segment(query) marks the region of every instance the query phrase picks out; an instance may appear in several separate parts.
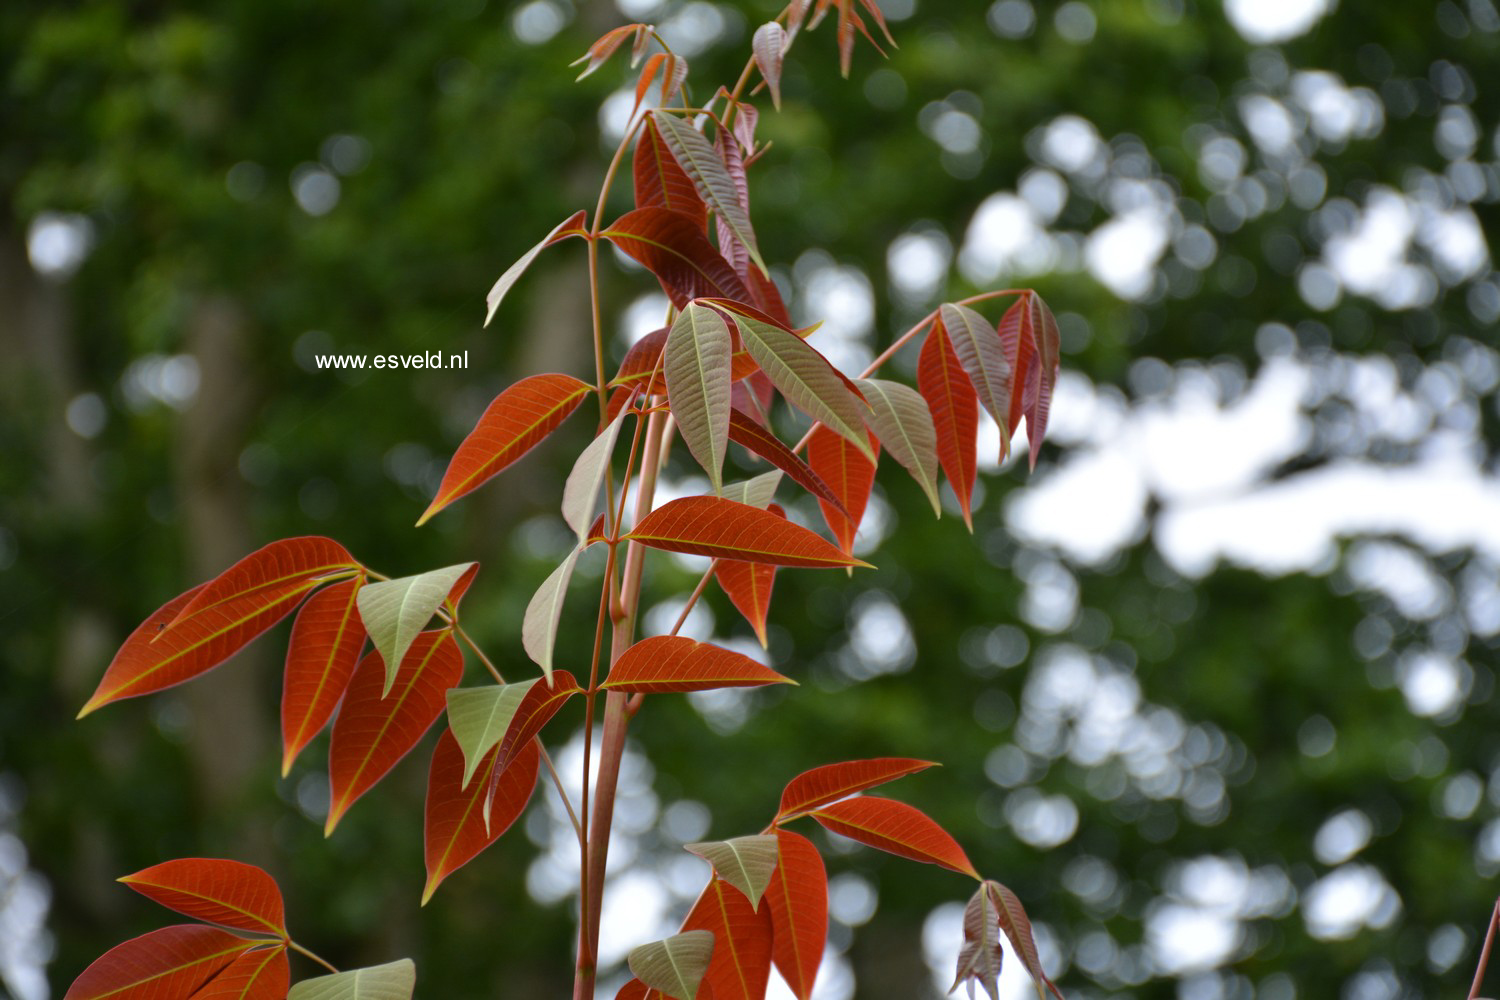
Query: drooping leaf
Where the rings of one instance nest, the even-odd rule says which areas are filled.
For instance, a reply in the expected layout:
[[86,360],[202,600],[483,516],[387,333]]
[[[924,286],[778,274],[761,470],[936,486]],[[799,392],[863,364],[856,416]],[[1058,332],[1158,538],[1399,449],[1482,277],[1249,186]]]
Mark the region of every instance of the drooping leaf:
[[777,829],[778,862],[768,888],[767,897],[773,932],[773,959],[776,967],[799,1000],[810,1000],[827,939],[828,917],[828,878],[821,856],[810,840],[793,832]]
[[826,828],[867,845],[908,859],[935,864],[978,879],[978,875],[962,848],[942,827],[915,807],[889,799],[861,796],[831,803],[812,811],[810,815]]
[[462,577],[477,564],[462,563],[412,576],[365,584],[358,592],[357,601],[360,616],[373,644],[386,665],[386,675],[383,693],[389,693],[408,649]]
[[776,819],[779,823],[860,792],[937,765],[931,761],[898,757],[886,757],[843,762],[821,766],[802,773],[788,783],[784,790]]
[[[841,505],[818,501],[825,519],[844,553],[852,553],[853,544],[873,487],[876,469],[876,462],[826,426],[814,427],[808,446],[808,464],[841,500]],[[871,434],[866,445],[873,454],[876,448],[875,439]]]
[[582,546],[575,546],[535,592],[524,612],[522,630],[523,647],[530,658],[540,666],[548,679],[552,676],[555,645],[567,589],[577,561],[583,550]]
[[659,105],[664,106],[670,104],[674,96],[680,92],[685,82],[689,72],[689,65],[684,57],[669,52],[665,61],[660,90]]
[[656,124],[654,115],[647,115],[638,138],[632,165],[636,208],[658,207],[683,214],[693,220],[700,231],[707,232],[707,209],[693,182],[683,171],[667,147]]
[[739,837],[724,841],[701,842],[684,845],[686,850],[706,860],[712,865],[717,876],[743,893],[752,906],[758,909],[778,861],[777,838],[773,835],[766,834]]
[[451,731],[445,730],[439,739],[430,764],[424,815],[424,855],[427,876],[422,898],[424,907],[443,880],[495,842],[519,818],[535,789],[541,751],[533,740],[502,773],[498,776],[488,830],[482,815],[499,748],[492,748],[477,770],[478,780],[464,785],[465,757]]
[[580,210],[562,222],[514,263],[499,277],[486,296],[486,314],[484,326],[488,326],[505,296],[544,249],[554,243],[571,236],[588,236],[584,228],[586,213]]
[[649,58],[642,69],[635,88],[635,97],[630,116],[633,119],[643,103],[658,72],[667,57],[667,53],[656,53]]
[[718,1000],[763,1000],[771,968],[772,933],[769,906],[756,910],[742,894],[721,878],[714,877],[682,924],[683,931],[707,931],[713,935],[715,946],[704,978]]
[[688,122],[673,114],[654,112],[650,116],[656,123],[663,141],[682,170],[694,183],[702,200],[715,214],[719,225],[727,226],[762,273],[766,272],[747,213],[740,200],[733,180],[708,139]]
[[669,403],[689,450],[705,470],[716,493],[722,489],[722,469],[729,434],[733,347],[729,328],[721,315],[712,309],[692,302],[681,312],[671,326],[664,349],[664,370]]
[[520,458],[554,431],[580,404],[593,387],[571,376],[559,374],[541,374],[524,378],[498,395],[490,404],[474,428],[454,453],[434,499],[416,524],[420,526],[455,500],[467,494]]
[[363,577],[327,587],[311,596],[294,620],[286,659],[281,707],[283,754],[281,775],[285,778],[298,754],[327,724],[345,691],[368,635],[355,603]]
[[496,761],[483,809],[484,823],[489,824],[502,775],[536,738],[543,728],[570,698],[582,691],[571,673],[560,669],[547,681],[535,683],[525,692],[497,749]]
[[689,554],[811,568],[859,566],[869,568],[869,564],[842,553],[819,536],[772,513],[718,497],[700,496],[675,499],[651,512],[627,537],[651,547]]
[[782,474],[779,470],[773,470],[740,482],[726,484],[723,489],[723,498],[736,502],[759,508],[766,508],[773,498]]
[[440,629],[418,634],[402,662],[388,696],[382,694],[387,670],[378,651],[367,654],[356,668],[333,728],[329,759],[330,805],[324,836],[330,835],[351,805],[373,786],[411,750],[445,709],[445,692],[459,683],[464,661],[450,630]]
[[694,298],[719,297],[740,301],[749,300],[750,294],[743,282],[691,217],[655,206],[634,210],[622,216],[600,234],[655,274],[674,306],[681,310]]
[[957,498],[967,526],[972,531],[971,498],[977,475],[978,400],[963,367],[957,358],[940,317],[925,340],[919,356],[917,375],[917,387],[927,402],[933,419],[939,460]]
[[753,56],[770,92],[774,108],[780,110],[780,80],[786,43],[786,34],[778,22],[773,21],[765,24],[756,30],[752,40]]
[[837,495],[808,465],[768,429],[760,425],[740,410],[731,410],[729,422],[729,439],[770,462],[819,499],[843,508]]
[[[714,152],[732,182],[736,200],[740,209],[748,220],[749,214],[749,190],[743,154],[738,141],[732,133],[722,128],[717,131],[713,144]],[[760,272],[750,268],[750,255],[729,226],[721,220],[715,225],[715,233],[720,252],[749,286],[748,274]]]
[[580,545],[587,542],[589,527],[593,520],[603,482],[609,471],[611,457],[625,416],[623,412],[610,422],[579,455],[565,483],[562,501],[562,511],[565,522],[576,531]]
[[411,1000],[416,978],[415,966],[410,959],[402,959],[395,962],[377,966],[346,971],[301,981],[292,987],[287,1000]]
[[999,926],[995,907],[986,886],[982,884],[966,905],[963,922],[964,942],[958,955],[955,979],[949,991],[953,992],[961,984],[966,983],[969,997],[973,1000],[975,983],[982,987],[992,1000],[998,1000],[998,978],[1002,970],[1004,951],[999,939]]
[[652,30],[650,25],[635,23],[612,28],[595,41],[583,55],[568,65],[576,66],[583,62],[587,64],[576,80],[582,80],[600,68],[628,38],[633,38],[631,65],[635,65],[639,60],[651,38]]
[[715,934],[705,931],[690,931],[641,945],[631,950],[626,959],[632,972],[643,984],[678,1000],[694,1000],[715,948]]
[[759,110],[752,104],[737,101],[732,105],[736,110],[731,127],[735,136],[747,152],[755,150],[755,134],[759,116]]
[[981,888],[987,892],[996,910],[999,925],[1010,940],[1017,954],[1031,976],[1038,995],[1038,1000],[1045,1000],[1048,988],[1058,1000],[1063,1000],[1062,994],[1046,975],[1037,950],[1030,921],[1020,901],[1010,889],[993,880],[986,880]]
[[209,582],[181,609],[159,638],[165,639],[179,623],[213,612],[229,617],[271,606],[300,594],[332,577],[361,570],[359,562],[338,542],[322,536],[301,536],[273,542],[247,555]]
[[935,513],[940,515],[941,509],[938,494],[938,464],[936,435],[933,419],[923,398],[917,391],[903,384],[881,379],[865,379],[856,381],[870,406],[869,424],[888,452],[909,471],[927,497]]
[[683,692],[795,682],[746,656],[708,643],[699,642],[685,637],[668,635],[648,637],[628,648],[612,665],[603,688],[650,693]]
[[232,860],[201,858],[190,858],[164,862],[118,880],[148,898],[181,914],[236,930],[287,938],[282,895],[274,879],[259,867]]
[[[940,318],[954,348],[954,352],[977,394],[979,401],[1003,429],[1007,426],[1012,384],[1012,370],[999,335],[980,314],[963,305],[943,304],[940,308]],[[1008,454],[1009,444],[1008,435],[1001,433],[1001,458]]]
[[491,753],[504,737],[524,697],[539,680],[534,678],[525,682],[486,685],[478,688],[455,688],[446,692],[449,731],[461,749],[465,763],[459,789],[467,789],[482,761],[491,760]]
[[204,986],[190,995],[192,1000],[285,1000],[289,989],[290,973],[286,945],[279,944],[269,948],[259,948],[242,954]]
[[161,928],[117,945],[87,967],[75,980],[63,1000],[169,1000],[190,995],[258,942],[238,937],[218,928],[197,924],[186,924]]
[[1006,311],[997,327],[997,333],[1004,346],[1013,375],[1008,422],[1002,425],[1013,436],[1022,416],[1026,416],[1030,466],[1034,469],[1036,458],[1044,436],[1057,374],[1060,336],[1055,319],[1050,310],[1035,292],[1027,292]]

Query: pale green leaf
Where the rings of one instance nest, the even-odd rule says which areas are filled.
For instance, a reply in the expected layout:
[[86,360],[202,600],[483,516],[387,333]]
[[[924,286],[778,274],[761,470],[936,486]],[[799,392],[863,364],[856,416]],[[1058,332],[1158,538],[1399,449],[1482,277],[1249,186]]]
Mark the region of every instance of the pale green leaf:
[[554,649],[566,592],[575,566],[584,547],[576,546],[535,592],[524,613],[522,629],[522,644],[526,652],[542,669],[549,682],[552,674]]
[[705,930],[693,930],[639,946],[628,952],[627,961],[633,974],[650,988],[658,990],[678,1000],[693,1000],[711,959],[715,941],[713,933]]
[[716,151],[706,137],[685,120],[673,114],[653,113],[653,118],[668,149],[683,171],[694,183],[705,204],[714,211],[721,224],[727,225],[734,237],[746,250],[761,272],[769,276],[759,251],[747,214],[740,202],[736,186]]
[[465,769],[461,787],[466,788],[477,768],[487,754],[504,736],[523,698],[537,681],[533,679],[525,682],[493,685],[480,688],[454,688],[447,691],[447,715],[450,728],[464,755]]
[[414,963],[409,959],[402,960],[383,965],[351,970],[301,981],[292,986],[287,1000],[411,1000],[416,977]]
[[562,501],[563,518],[575,531],[580,543],[587,543],[587,534],[592,523],[599,495],[622,424],[627,414],[623,410],[580,454],[565,483]]
[[1005,429],[1008,425],[1012,373],[1002,340],[995,328],[982,316],[966,306],[943,303],[940,309],[940,317],[958,359],[975,389],[981,403],[1001,427],[1001,443],[1002,457],[1008,452],[1009,442]]
[[585,212],[579,211],[561,223],[537,244],[530,249],[500,276],[487,295],[486,299],[487,309],[484,325],[488,326],[506,294],[519,279],[543,249],[559,239],[564,230],[581,228],[585,219]]
[[710,862],[720,878],[729,883],[745,895],[756,910],[778,863],[779,851],[777,838],[773,835],[753,835],[721,841],[686,844],[686,850]]
[[767,507],[773,498],[777,487],[783,474],[778,468],[744,481],[724,485],[722,495],[726,499],[763,509]]
[[419,632],[425,627],[460,577],[475,564],[471,562],[451,566],[408,577],[364,584],[357,595],[357,607],[372,642],[384,661],[386,674],[383,696],[389,693],[402,659]]
[[856,381],[870,406],[870,425],[883,445],[912,475],[926,495],[935,513],[940,516],[941,508],[938,493],[938,462],[936,430],[929,407],[921,395],[911,387],[888,380],[870,379]]
[[670,406],[683,437],[691,452],[705,470],[716,493],[722,488],[722,467],[728,444],[732,381],[732,341],[729,329],[722,316],[711,308],[690,303],[678,316],[669,330],[664,350],[663,366]]

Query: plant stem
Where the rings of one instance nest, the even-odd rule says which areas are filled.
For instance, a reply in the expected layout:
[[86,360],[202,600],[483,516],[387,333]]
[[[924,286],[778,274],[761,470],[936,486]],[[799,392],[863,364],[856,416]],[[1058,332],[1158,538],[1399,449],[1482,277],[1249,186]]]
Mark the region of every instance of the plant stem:
[[332,973],[336,974],[340,971],[329,962],[314,953],[296,942],[288,939],[287,944],[290,949],[314,961],[328,969]]
[[1497,899],[1478,961],[1475,976],[1468,995],[1468,1000],[1478,1000],[1483,982],[1487,969],[1487,965],[1500,921],[1500,899]]

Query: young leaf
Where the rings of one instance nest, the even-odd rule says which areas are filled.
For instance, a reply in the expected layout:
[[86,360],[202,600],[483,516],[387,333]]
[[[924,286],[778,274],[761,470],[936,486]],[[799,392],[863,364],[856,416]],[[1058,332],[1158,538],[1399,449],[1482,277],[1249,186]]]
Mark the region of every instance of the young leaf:
[[1013,435],[1022,416],[1026,416],[1030,466],[1034,469],[1035,461],[1044,435],[1057,373],[1059,345],[1059,334],[1055,320],[1050,310],[1035,292],[1026,292],[1004,315],[996,328],[1013,372],[1013,384],[1007,423],[1002,425]]
[[704,978],[718,1000],[763,1000],[771,967],[772,933],[769,908],[755,909],[743,894],[722,879],[714,877],[682,924],[683,931],[707,931],[713,935],[715,947]]
[[985,885],[981,885],[966,906],[963,923],[964,941],[958,956],[956,974],[950,993],[966,980],[970,1000],[974,997],[974,984],[979,984],[992,1000],[998,1000],[998,978],[1001,972],[1004,954],[999,938],[999,926],[995,906]]
[[941,513],[937,487],[938,464],[936,434],[932,417],[923,398],[917,391],[903,384],[881,379],[857,380],[857,384],[871,407],[869,420],[872,428],[888,452],[908,470],[926,495],[936,515]]
[[562,222],[538,243],[531,248],[499,277],[486,296],[486,314],[484,326],[488,326],[507,293],[526,271],[543,249],[570,236],[587,236],[584,226],[587,214],[580,210]]
[[357,611],[357,594],[363,582],[362,578],[334,584],[312,595],[298,614],[292,628],[286,660],[281,710],[283,751],[282,776],[286,777],[297,755],[327,724],[344,693],[368,634]]
[[279,944],[269,948],[259,948],[240,955],[206,985],[190,995],[192,1000],[285,1000],[291,980],[286,945]]
[[[732,184],[737,204],[748,219],[749,213],[749,191],[743,154],[737,139],[729,131],[718,129],[712,146]],[[736,237],[730,227],[721,221],[716,224],[715,233],[720,252],[748,284],[748,276],[752,271],[748,252]]]
[[638,79],[635,90],[635,98],[630,117],[633,119],[645,99],[656,76],[667,56],[666,53],[656,53],[647,60]]
[[683,692],[795,682],[742,654],[680,636],[654,636],[641,640],[626,650],[612,666],[603,688],[650,693]]
[[773,932],[773,959],[776,967],[799,1000],[810,1000],[827,939],[828,917],[828,879],[821,856],[810,840],[796,833],[779,829],[775,833],[778,846],[778,862],[769,884],[767,896]]
[[582,80],[600,68],[628,38],[634,35],[631,64],[636,65],[651,37],[651,26],[637,23],[633,23],[609,30],[592,44],[583,56],[568,65],[573,66],[587,62],[584,69],[576,79]]
[[657,112],[650,115],[657,125],[663,141],[682,170],[694,183],[702,200],[715,214],[720,224],[728,227],[762,273],[767,271],[758,249],[748,216],[739,199],[735,184],[708,140],[690,124],[675,115]]
[[692,180],[684,173],[662,139],[653,115],[647,115],[638,139],[633,158],[633,177],[636,208],[658,207],[683,214],[692,219],[700,232],[707,232],[707,210]]
[[633,209],[600,234],[654,273],[674,306],[681,310],[694,298],[719,297],[740,301],[750,299],[750,293],[734,270],[690,217],[659,207]]
[[225,859],[190,858],[164,862],[118,880],[155,902],[188,916],[232,929],[287,938],[282,895],[271,875],[256,866]]
[[424,814],[424,853],[427,878],[421,902],[424,907],[442,881],[497,840],[519,818],[535,789],[541,751],[533,740],[499,776],[488,830],[481,816],[499,749],[492,748],[476,772],[480,780],[464,784],[465,757],[451,731],[445,730],[437,743],[430,766]]
[[627,956],[627,962],[633,974],[647,986],[679,1000],[694,1000],[715,948],[715,934],[705,931],[689,931],[658,941],[649,942],[632,949]]
[[940,318],[935,322],[918,356],[917,387],[927,402],[933,419],[939,459],[957,498],[967,526],[972,532],[971,499],[977,473],[978,400],[954,351]]
[[[814,427],[808,446],[808,464],[841,500],[840,504],[834,505],[820,499],[819,505],[826,521],[844,553],[851,553],[855,537],[873,488],[876,469],[876,462],[826,426]],[[866,444],[874,455],[878,447],[872,434]]]
[[819,499],[843,508],[839,498],[825,482],[799,457],[768,429],[757,423],[742,411],[735,409],[730,412],[729,427],[729,440],[737,443],[770,462]]
[[977,878],[977,873],[963,850],[943,828],[915,807],[889,799],[862,796],[832,803],[811,812],[812,817],[829,830],[901,857],[933,864]]
[[556,671],[549,683],[535,683],[525,692],[497,749],[497,755],[483,809],[484,822],[489,826],[502,775],[535,739],[545,725],[560,709],[567,700],[582,690],[568,671]]
[[752,40],[752,49],[754,58],[771,94],[774,108],[780,111],[780,80],[786,43],[786,35],[780,24],[773,20],[757,29]]
[[351,970],[301,981],[294,985],[286,1000],[411,1000],[415,984],[415,966],[409,958],[383,965]]
[[715,494],[722,489],[722,469],[729,431],[733,347],[729,329],[720,313],[692,302],[678,316],[671,326],[664,349],[664,371],[669,402],[687,447],[707,473]]
[[733,838],[726,841],[703,842],[684,845],[686,850],[706,860],[712,865],[717,876],[742,892],[754,908],[758,909],[778,861],[777,837],[767,834]]
[[995,908],[999,925],[1011,941],[1016,953],[1026,967],[1033,980],[1039,1000],[1046,1000],[1047,989],[1051,991],[1058,1000],[1063,1000],[1062,994],[1046,975],[1042,967],[1029,919],[1021,903],[1011,890],[994,880],[986,880],[982,887],[988,894]]
[[[1008,424],[1008,415],[1012,385],[1012,371],[999,335],[982,316],[965,306],[945,304],[940,307],[940,319],[953,344],[955,354],[977,394],[979,401],[990,413],[1003,430]],[[1001,458],[1009,452],[1008,435],[1001,433]]]
[[717,497],[700,496],[675,499],[648,514],[627,537],[657,549],[722,558],[813,568],[859,566],[870,568],[869,564],[842,553],[819,536],[772,513]]
[[772,500],[782,475],[779,470],[772,470],[742,482],[726,484],[723,489],[723,498],[735,502],[759,508],[766,508]]
[[460,682],[464,661],[450,630],[442,629],[421,633],[410,646],[387,697],[382,694],[387,673],[379,651],[366,655],[357,667],[333,727],[329,759],[330,805],[324,836],[330,835],[350,806],[396,765],[415,745],[445,709],[445,692]]
[[97,959],[78,976],[65,995],[64,1000],[163,1000],[169,997],[187,997],[258,942],[238,937],[217,928],[194,924],[172,926],[152,931],[116,946]]
[[580,545],[588,540],[588,529],[593,520],[603,482],[609,471],[611,458],[625,415],[621,413],[587,446],[579,456],[565,483],[561,507],[565,522],[576,531]]
[[593,387],[571,376],[558,374],[528,376],[505,390],[493,400],[471,432],[458,447],[444,475],[436,496],[416,524],[420,526],[455,500],[467,494],[520,458],[554,431],[580,404]]
[[448,596],[450,591],[476,564],[464,563],[398,579],[368,583],[359,590],[357,600],[360,616],[373,644],[387,666],[383,695],[389,693],[408,649]]
[[465,763],[459,789],[467,789],[474,774],[506,734],[524,697],[539,680],[534,678],[520,683],[493,684],[478,688],[453,688],[446,693],[449,730],[462,751]]
[[689,66],[685,58],[668,52],[662,77],[659,104],[665,106],[671,103],[672,99],[681,89],[689,73]]
[[821,766],[800,774],[785,786],[775,823],[780,823],[851,795],[935,766],[935,762],[909,758],[894,757],[859,760]]
[[550,679],[553,671],[553,658],[557,633],[568,586],[576,563],[583,550],[582,546],[575,546],[546,579],[532,597],[523,615],[522,636],[523,647],[530,658],[542,668],[545,676]]
[[333,575],[362,569],[358,561],[339,542],[320,536],[302,536],[273,542],[244,557],[205,585],[177,613],[160,638],[165,639],[178,623],[213,612],[222,618],[237,617],[247,611],[260,610],[290,599],[294,602],[302,593]]
[[722,559],[714,563],[714,574],[721,588],[755,631],[762,648],[766,648],[768,644],[766,625],[776,570],[775,565]]

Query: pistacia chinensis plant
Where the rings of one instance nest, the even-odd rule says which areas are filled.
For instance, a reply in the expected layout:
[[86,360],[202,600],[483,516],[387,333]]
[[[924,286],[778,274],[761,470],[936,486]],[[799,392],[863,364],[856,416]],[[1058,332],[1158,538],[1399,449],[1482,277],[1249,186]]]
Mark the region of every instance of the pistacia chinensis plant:
[[[969,522],[982,406],[1002,429],[1002,452],[1024,420],[1032,461],[1045,432],[1058,363],[1058,325],[1032,290],[995,290],[941,306],[902,333],[863,373],[841,373],[817,349],[816,327],[797,329],[770,275],[752,223],[746,174],[769,152],[755,137],[764,105],[779,106],[782,62],[801,35],[830,21],[846,76],[857,39],[893,45],[875,0],[797,0],[756,31],[744,70],[729,87],[704,88],[649,24],[609,30],[581,58],[584,77],[617,58],[639,72],[631,121],[608,165],[596,204],[567,217],[501,276],[487,295],[487,325],[534,259],[553,244],[581,240],[587,255],[594,351],[569,372],[530,374],[498,394],[457,449],[419,526],[499,475],[581,409],[598,429],[567,477],[560,508],[576,542],[526,607],[522,633],[533,676],[504,675],[463,627],[462,603],[480,568],[474,561],[392,578],[325,536],[277,540],[163,605],[129,636],[80,714],[185,682],[215,667],[294,610],[282,695],[283,773],[331,720],[327,832],[439,723],[426,786],[424,905],[445,880],[512,828],[545,776],[567,807],[580,859],[574,1000],[594,998],[607,854],[627,731],[649,720],[648,700],[690,692],[794,683],[797,664],[775,664],[678,634],[706,587],[719,587],[764,641],[778,570],[858,571],[853,544],[883,452],[913,477],[938,514],[941,476]],[[676,934],[631,950],[624,998],[747,1000],[764,997],[773,966],[799,999],[810,998],[828,934],[828,880],[818,846],[802,832],[808,821],[845,838],[974,880],[954,984],[997,994],[1003,932],[1042,997],[1062,995],[1044,975],[1023,904],[921,810],[869,791],[933,763],[895,756],[812,765],[790,779],[760,828],[726,840],[682,845],[711,864],[712,876]],[[206,998],[341,1000],[411,997],[417,972],[410,960],[291,981],[290,951],[327,966],[290,936],[278,885],[261,869],[232,860],[169,860],[121,880],[149,898],[196,921],[157,930],[113,948],[76,979],[67,1000]],[[645,268],[671,301],[660,328],[636,342],[617,365],[608,365],[599,258],[606,243]],[[663,552],[706,556],[709,565],[666,634],[642,635],[641,584]],[[657,482],[675,441],[703,469],[708,492],[657,503]],[[561,713],[583,728],[581,774],[575,785],[559,775],[545,747]],[[822,511],[827,535],[795,523],[775,501],[779,490],[807,491]],[[593,546],[606,553],[598,597],[569,594],[575,564]],[[553,647],[562,627],[594,630],[591,659],[561,663]],[[884,377],[887,361],[906,348],[917,354],[915,387]],[[607,197],[628,171],[635,208],[606,220]]]

